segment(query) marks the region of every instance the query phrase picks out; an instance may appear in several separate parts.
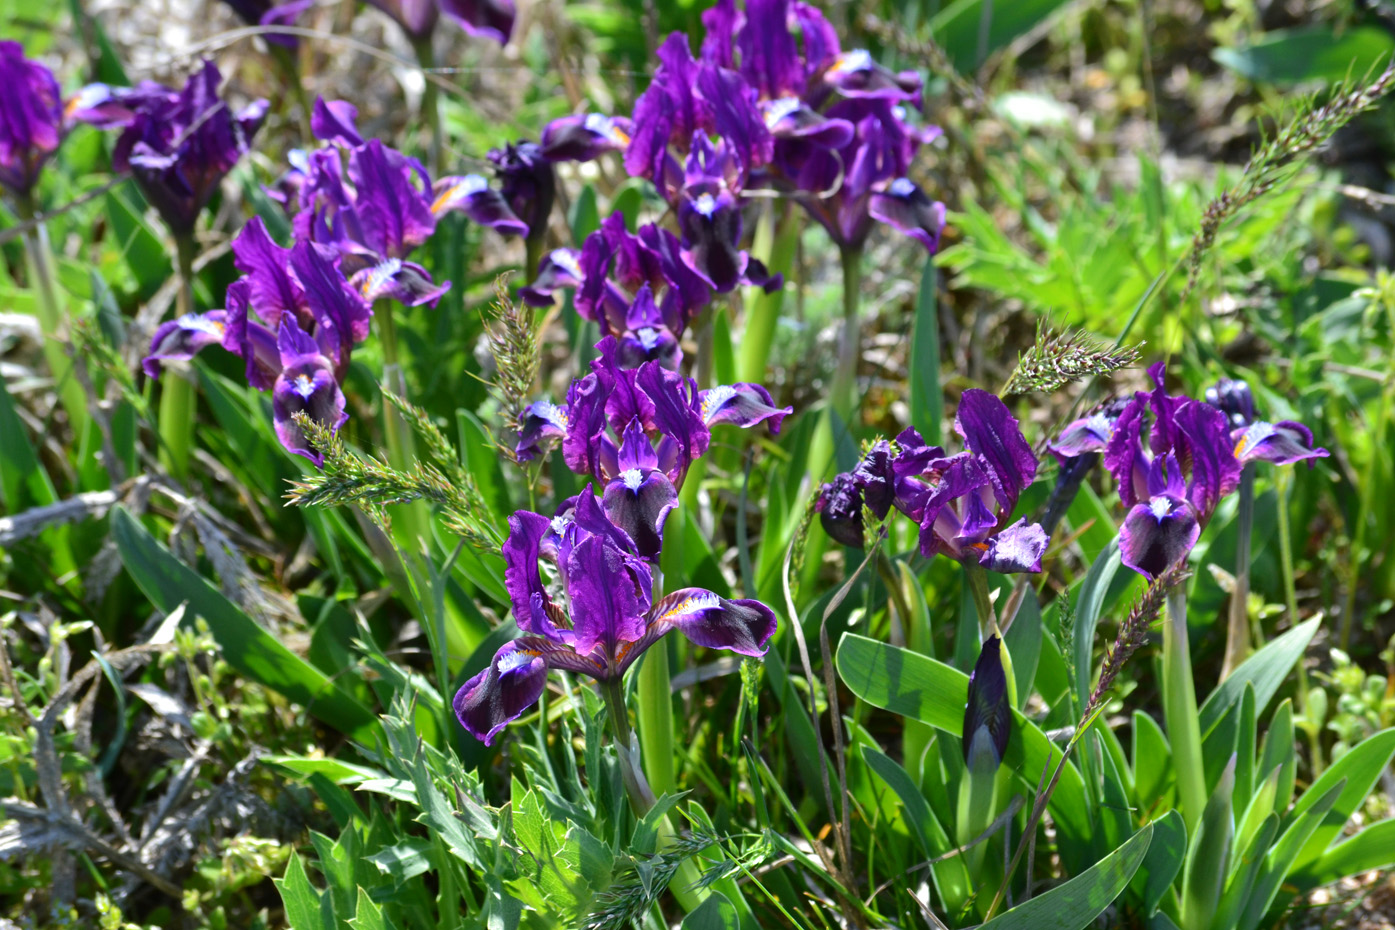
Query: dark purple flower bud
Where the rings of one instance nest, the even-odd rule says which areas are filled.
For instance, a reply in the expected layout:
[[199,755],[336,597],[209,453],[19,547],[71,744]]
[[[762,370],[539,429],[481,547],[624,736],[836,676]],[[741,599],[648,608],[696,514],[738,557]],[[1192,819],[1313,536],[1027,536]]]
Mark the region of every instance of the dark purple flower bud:
[[490,39],[504,46],[508,43],[516,17],[516,8],[514,0],[439,0],[441,11],[472,36]]
[[608,152],[625,150],[631,139],[631,123],[625,117],[612,117],[596,113],[589,113],[558,118],[549,123],[542,132],[540,142],[544,157],[553,162],[570,161],[589,162]]
[[969,680],[967,701],[962,730],[962,749],[965,761],[970,763],[977,754],[991,750],[995,763],[1000,764],[1007,751],[1012,729],[1013,718],[1005,667],[1002,659],[1000,638],[994,634],[984,643]]
[[443,177],[434,186],[435,197],[430,210],[436,215],[452,210],[459,210],[476,223],[487,226],[504,235],[528,235],[529,226],[516,216],[501,193],[491,188],[487,179],[480,175],[472,175]]
[[262,99],[235,113],[217,96],[221,75],[212,61],[205,61],[177,96],[141,94],[131,102],[132,117],[115,144],[112,155],[113,167],[119,171],[131,171],[145,196],[176,235],[185,237],[191,233],[198,215],[211,198],[223,178],[249,148],[249,140],[261,125],[268,103]]
[[357,107],[348,102],[339,100],[327,101],[318,96],[312,108],[311,121],[311,129],[317,139],[342,145],[351,149],[365,144],[356,127]]
[[820,516],[820,522],[828,536],[843,545],[856,548],[864,547],[864,528],[862,512],[863,498],[862,489],[857,480],[851,473],[843,473],[836,476],[833,481],[822,486],[816,508]]
[[222,344],[226,333],[226,313],[222,310],[213,310],[202,314],[188,313],[160,325],[153,336],[149,353],[142,361],[142,367],[149,378],[159,378],[164,361],[175,360],[188,361],[198,352],[209,345]]
[[895,477],[891,446],[884,440],[878,440],[865,454],[852,473],[860,485],[866,505],[880,520],[886,518],[894,502],[895,494]]
[[1243,380],[1223,379],[1206,390],[1205,401],[1225,413],[1232,428],[1240,428],[1247,427],[1257,419],[1256,409],[1253,396],[1247,383]]
[[545,232],[555,195],[555,177],[551,162],[543,155],[543,151],[536,143],[522,141],[489,152],[488,157],[500,182],[500,193],[514,215],[526,225],[528,237],[539,237]]
[[49,69],[37,61],[28,60],[19,42],[0,40],[0,79],[5,89],[0,95],[0,185],[21,197],[27,196],[37,181],[43,164],[57,149],[65,134],[64,105],[58,83]]
[[776,408],[769,392],[763,386],[751,383],[738,383],[731,385],[721,385],[699,392],[702,421],[710,426],[719,423],[732,423],[743,428],[749,428],[768,420],[772,434],[778,434],[783,419],[792,413],[792,407]]
[[273,387],[273,418],[278,437],[287,450],[305,457],[318,466],[323,464],[322,454],[312,446],[292,416],[299,411],[335,432],[348,420],[344,396],[335,377],[332,362],[322,354],[316,341],[301,331],[293,316],[285,316],[282,321],[278,338],[278,346],[283,369]]
[[871,194],[868,209],[873,218],[889,225],[917,240],[932,254],[937,251],[945,221],[946,209],[943,203],[931,200],[916,184],[904,176],[892,181],[885,191],[875,191]]

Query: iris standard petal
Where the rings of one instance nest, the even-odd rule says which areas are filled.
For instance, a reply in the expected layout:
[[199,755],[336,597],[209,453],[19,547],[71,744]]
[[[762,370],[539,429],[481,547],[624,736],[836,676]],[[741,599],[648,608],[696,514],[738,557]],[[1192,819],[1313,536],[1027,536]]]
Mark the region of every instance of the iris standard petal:
[[340,100],[326,101],[321,97],[317,97],[312,109],[311,120],[311,129],[316,138],[322,141],[338,143],[350,147],[363,146],[364,141],[356,126],[357,108],[349,102]]
[[505,563],[504,582],[512,606],[516,624],[523,632],[542,635],[544,630],[533,627],[533,611],[531,603],[534,595],[543,595],[546,599],[546,590],[540,573],[540,547],[543,539],[550,532],[551,521],[542,515],[526,511],[518,511],[508,518],[509,534],[500,550]]
[[620,644],[640,640],[645,630],[643,612],[648,606],[647,592],[640,591],[635,571],[620,549],[603,537],[592,535],[578,543],[568,556],[568,590],[575,648],[580,655],[588,655],[599,646],[612,656]]
[[1010,511],[1020,492],[1034,479],[1038,464],[1030,446],[1023,436],[1017,420],[997,396],[979,389],[969,389],[963,393],[955,422],[955,428],[969,449],[984,460],[999,496],[999,503],[1005,511]]

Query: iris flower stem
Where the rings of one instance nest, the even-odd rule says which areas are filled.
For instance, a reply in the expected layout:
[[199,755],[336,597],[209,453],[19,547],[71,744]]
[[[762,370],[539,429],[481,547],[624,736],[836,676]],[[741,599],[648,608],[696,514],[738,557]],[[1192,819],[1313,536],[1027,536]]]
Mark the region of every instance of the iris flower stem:
[[435,58],[430,35],[414,42],[414,48],[424,79],[424,87],[420,103],[422,121],[430,132],[430,144],[427,163],[434,181],[439,175],[443,144],[439,102],[439,89],[434,81],[432,72],[435,66]]
[[907,632],[912,622],[911,613],[905,597],[905,593],[895,568],[883,549],[879,547],[876,556],[877,569],[887,589],[889,601],[890,635],[892,645],[905,647]]
[[992,635],[997,623],[989,592],[986,571],[982,566],[969,562],[965,562],[966,583],[969,585],[978,616],[980,635],[980,643],[985,642]]
[[[753,286],[745,292],[745,329],[738,352],[738,380],[745,382],[764,382],[775,331],[780,317],[786,286],[769,293]],[[763,212],[758,221],[751,253],[765,262],[771,274],[788,272],[791,268],[802,225],[800,211],[788,208],[776,226],[774,204]],[[792,286],[797,289],[801,283],[793,281]]]
[[1165,722],[1170,743],[1182,814],[1190,836],[1194,834],[1206,801],[1199,715],[1189,651],[1189,640],[1186,617],[1187,603],[1184,587],[1179,585],[1168,594],[1163,649],[1163,693]]
[[18,204],[21,217],[33,224],[22,234],[30,282],[37,295],[36,312],[43,338],[43,349],[51,371],[59,398],[66,411],[75,435],[81,436],[88,420],[87,399],[73,372],[73,364],[64,327],[64,315],[54,274],[51,250],[46,225],[38,220],[36,207],[31,196],[26,195]]
[[270,47],[272,56],[282,74],[283,83],[289,87],[300,112],[298,121],[304,140],[312,139],[311,121],[312,109],[300,77],[300,71],[295,52],[285,46],[272,43]]
[[[159,455],[161,464],[178,480],[184,481],[189,473],[193,430],[196,413],[196,397],[192,380],[177,374],[172,374],[164,379],[158,415],[158,425],[162,444]],[[175,236],[179,278],[175,314],[182,316],[193,312],[193,263],[195,247],[191,233]]]
[[854,392],[858,362],[860,357],[860,325],[859,321],[862,251],[861,246],[844,246],[841,251],[843,279],[843,324],[837,366],[829,398],[833,409],[844,422],[849,424],[858,406]]
[[1237,521],[1238,533],[1234,582],[1229,608],[1227,640],[1221,675],[1223,681],[1243,662],[1250,645],[1248,604],[1250,587],[1251,544],[1254,504],[1254,465],[1244,466],[1240,479]]

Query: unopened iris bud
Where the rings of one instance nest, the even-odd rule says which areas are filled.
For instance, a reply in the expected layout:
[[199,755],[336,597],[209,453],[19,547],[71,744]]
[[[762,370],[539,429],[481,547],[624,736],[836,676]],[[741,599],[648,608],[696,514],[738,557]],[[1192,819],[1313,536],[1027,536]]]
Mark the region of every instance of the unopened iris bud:
[[1235,379],[1222,379],[1214,386],[1207,389],[1205,395],[1206,402],[1224,412],[1233,428],[1248,426],[1256,420],[1256,410],[1253,396],[1246,381]]
[[862,516],[863,496],[860,485],[851,473],[843,473],[836,476],[832,482],[823,485],[815,508],[820,516],[820,521],[826,533],[842,545],[859,548],[864,546],[864,528]]
[[1000,638],[995,634],[985,642],[970,677],[962,733],[962,747],[966,763],[974,769],[990,761],[995,770],[1006,753],[1011,731],[1013,703],[1010,660]]

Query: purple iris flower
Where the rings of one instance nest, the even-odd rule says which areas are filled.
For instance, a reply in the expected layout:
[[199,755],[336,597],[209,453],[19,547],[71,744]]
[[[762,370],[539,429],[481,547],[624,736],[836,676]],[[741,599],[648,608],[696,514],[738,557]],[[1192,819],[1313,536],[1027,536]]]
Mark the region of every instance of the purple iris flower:
[[474,36],[492,39],[502,45],[507,44],[516,16],[516,7],[513,0],[367,0],[373,5],[395,20],[414,44],[429,40],[442,12],[468,33]]
[[[1161,361],[1148,369],[1156,389],[1137,393],[1120,415],[1104,454],[1105,464],[1116,480],[1123,505],[1128,509],[1120,535],[1121,562],[1152,580],[1188,554],[1222,498],[1237,487],[1242,466],[1235,453],[1226,415],[1216,408],[1189,398],[1169,396],[1164,388],[1165,366]],[[1145,436],[1145,418],[1151,413],[1152,426]]]
[[1007,525],[1020,493],[1035,477],[1038,462],[1005,404],[990,392],[974,389],[964,391],[954,425],[967,450],[949,457],[935,447],[905,448],[895,466],[898,481],[897,496],[904,499],[921,526],[920,547],[926,557],[939,552],[963,561],[973,561],[997,572],[1037,572],[1049,540],[1041,526],[1022,519]]
[[486,178],[477,174],[444,177],[437,181],[434,189],[435,197],[431,208],[434,213],[439,214],[452,210],[459,210],[477,224],[487,226],[504,235],[529,235],[529,226],[515,214],[502,193],[492,188]]
[[[556,289],[576,287],[574,304],[581,317],[598,322],[602,336],[616,335],[630,347],[647,346],[642,353],[649,358],[664,358],[676,366],[678,357],[666,348],[671,336],[675,346],[694,313],[710,301],[713,286],[683,258],[683,245],[672,233],[651,224],[641,228],[638,235],[629,232],[621,215],[613,213],[586,239],[580,251],[556,249],[542,260],[536,280],[519,293],[532,306],[550,306]],[[646,286],[649,296],[640,296]],[[627,347],[627,359],[634,359]]]
[[862,538],[860,508],[864,503],[883,519],[893,506],[920,525],[920,550],[927,558],[938,553],[999,572],[1037,572],[1050,539],[1044,528],[1023,518],[1008,524],[1020,494],[1035,478],[1038,463],[1017,422],[1000,399],[984,390],[970,389],[962,395],[955,426],[967,449],[951,456],[941,448],[928,446],[916,429],[906,429],[896,439],[895,448],[883,441],[873,445],[854,471],[824,487],[818,506],[826,532],[843,543]]
[[539,453],[543,441],[560,437],[565,464],[578,474],[590,474],[607,484],[622,477],[622,472],[639,466],[625,464],[649,459],[637,445],[636,427],[649,439],[656,463],[648,469],[662,471],[674,488],[680,488],[692,461],[704,454],[710,442],[710,426],[727,422],[747,429],[765,421],[775,433],[793,408],[776,408],[769,393],[759,385],[740,383],[699,390],[695,382],[663,367],[659,361],[648,361],[635,370],[620,367],[618,341],[610,335],[596,345],[601,356],[592,362],[592,372],[572,383],[565,407],[544,400],[528,406],[521,416],[517,455],[526,461]]
[[205,61],[179,92],[147,84],[131,93],[120,93],[99,87],[84,90],[80,96],[105,97],[114,105],[107,107],[108,124],[124,127],[112,151],[113,167],[119,171],[131,171],[145,196],[177,236],[191,235],[196,218],[213,194],[224,176],[249,149],[249,141],[263,122],[269,103],[261,99],[234,113],[217,94],[222,75],[211,61]]
[[905,106],[919,107],[921,87],[914,73],[896,74],[876,63],[865,50],[842,51],[835,33],[819,11],[806,4],[787,0],[750,0],[741,14],[732,2],[723,2],[703,16],[708,33],[702,49],[702,62],[715,70],[736,68],[751,93],[769,138],[774,141],[773,155],[753,165],[768,163],[758,182],[795,195],[842,248],[861,248],[876,221],[892,226],[933,251],[937,250],[946,212],[907,176],[915,150],[940,134],[936,127],[916,128],[910,124]]
[[[253,26],[294,26],[299,15],[314,5],[314,0],[293,0],[283,3],[274,3],[270,0],[223,0],[246,23]],[[298,37],[271,31],[264,34],[263,38],[269,43],[293,49],[298,46]]]
[[142,366],[150,377],[159,377],[165,361],[188,359],[207,346],[217,344],[244,359],[248,381],[254,387],[273,392],[273,410],[278,436],[288,450],[321,465],[320,457],[293,422],[293,413],[303,412],[335,431],[347,418],[340,383],[347,372],[353,346],[367,338],[371,317],[370,300],[341,273],[338,253],[304,240],[289,249],[280,246],[268,235],[260,218],[253,218],[233,242],[234,264],[244,275],[227,288],[226,308],[182,316],[159,327]]
[[41,63],[27,59],[19,42],[0,40],[0,80],[6,89],[0,96],[0,185],[22,198],[30,193],[46,160],[57,150],[66,132],[65,109],[59,86],[51,71]]
[[[580,495],[568,513],[554,520],[523,510],[510,518],[510,534],[504,545],[505,579],[516,623],[523,635],[499,649],[489,667],[467,681],[456,694],[452,705],[462,726],[487,746],[506,725],[521,716],[541,695],[549,668],[586,674],[601,682],[620,678],[643,652],[675,628],[697,645],[759,658],[778,625],[773,611],[756,600],[729,600],[702,588],[684,588],[654,601],[652,572],[623,530],[612,523],[589,490]],[[539,569],[545,562],[560,575],[560,597],[554,600]]]
[[549,123],[541,133],[540,144],[544,157],[553,162],[571,161],[589,162],[608,152],[623,151],[630,142],[632,126],[628,118],[606,116],[597,112],[557,118]]

